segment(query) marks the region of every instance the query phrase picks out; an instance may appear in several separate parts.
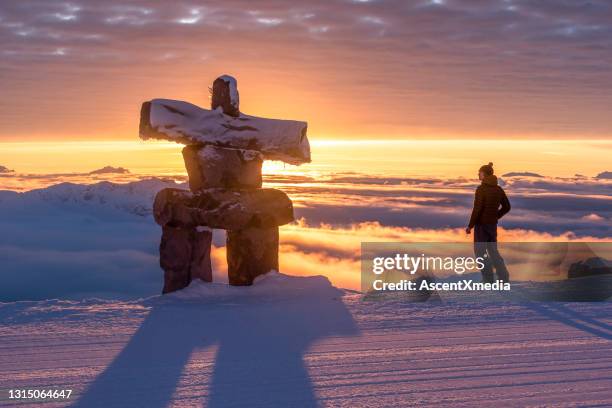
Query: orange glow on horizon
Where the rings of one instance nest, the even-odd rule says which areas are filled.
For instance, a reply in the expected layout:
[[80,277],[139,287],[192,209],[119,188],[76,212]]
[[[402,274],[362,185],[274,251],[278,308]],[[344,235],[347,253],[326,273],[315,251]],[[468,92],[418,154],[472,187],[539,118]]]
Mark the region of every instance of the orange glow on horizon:
[[[482,164],[490,161],[494,162],[498,174],[513,171],[529,171],[551,176],[572,176],[576,173],[593,175],[609,170],[609,153],[612,148],[612,141],[602,140],[513,140],[363,140],[311,139],[312,162],[299,166],[288,165],[280,162],[264,161],[263,174],[307,175],[316,178],[333,173],[361,173],[403,177],[418,176],[432,176],[448,178],[464,177],[474,178],[476,169]],[[186,174],[181,153],[181,145],[172,142],[142,141],[137,139],[132,141],[0,142],[0,164],[21,173],[55,173],[86,172],[109,165],[127,168],[134,173],[167,176]]]

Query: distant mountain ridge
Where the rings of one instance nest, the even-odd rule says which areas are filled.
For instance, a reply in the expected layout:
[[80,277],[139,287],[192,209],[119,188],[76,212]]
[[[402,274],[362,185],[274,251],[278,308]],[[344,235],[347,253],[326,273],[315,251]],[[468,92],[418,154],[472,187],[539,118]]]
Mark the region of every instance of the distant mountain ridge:
[[593,257],[585,260],[574,263],[570,266],[568,273],[568,278],[578,278],[582,277],[612,274],[612,261],[599,257]]
[[528,177],[543,178],[545,177],[537,173],[529,172],[510,172],[502,175],[502,177]]
[[86,212],[94,214],[104,214],[110,212],[121,212],[139,216],[148,216],[152,214],[152,206],[155,195],[159,190],[169,187],[182,188],[184,184],[178,184],[171,180],[158,178],[151,178],[122,184],[105,181],[89,185],[69,183],[61,183],[46,188],[32,190],[24,192],[0,191],[0,203],[5,211],[12,211],[19,212],[20,208],[35,208],[46,205],[62,209],[68,212]]
[[128,169],[121,167],[106,166],[104,167],[87,173],[93,175],[98,174],[129,174],[130,172]]

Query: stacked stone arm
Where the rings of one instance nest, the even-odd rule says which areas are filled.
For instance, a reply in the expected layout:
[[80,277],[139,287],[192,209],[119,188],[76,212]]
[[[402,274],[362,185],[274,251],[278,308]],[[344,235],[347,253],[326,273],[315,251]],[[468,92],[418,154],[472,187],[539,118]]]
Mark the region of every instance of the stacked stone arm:
[[269,119],[240,114],[236,117],[224,114],[221,107],[214,110],[207,110],[186,102],[164,99],[154,99],[142,105],[139,131],[141,139],[162,139],[187,144],[205,145],[209,144],[222,147],[255,150],[261,152],[266,160],[279,160],[292,164],[310,163],[310,149],[307,134],[307,123],[300,121]]
[[206,226],[212,228],[231,230],[240,230],[246,228],[265,228],[276,227],[294,221],[292,202],[284,192],[274,189],[234,190],[216,189],[208,189],[196,194],[186,190],[174,189],[164,189],[157,194],[154,204],[154,216],[157,223],[163,226],[168,225],[184,227]]

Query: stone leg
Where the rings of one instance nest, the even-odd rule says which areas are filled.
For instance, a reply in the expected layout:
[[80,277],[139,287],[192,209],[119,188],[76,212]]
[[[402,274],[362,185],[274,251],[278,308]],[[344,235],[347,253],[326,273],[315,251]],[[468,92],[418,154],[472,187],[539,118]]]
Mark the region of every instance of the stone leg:
[[211,250],[212,236],[212,230],[204,227],[196,227],[194,234],[190,270],[190,277],[191,281],[198,279],[207,282],[212,282]]
[[209,229],[199,230],[195,228],[182,228],[178,227],[164,226],[160,246],[160,265],[164,272],[164,284],[163,293],[169,293],[187,287],[192,280],[198,278],[207,281],[212,281],[212,270],[210,256],[210,252],[212,237],[212,233]]
[[248,228],[240,230],[227,230],[227,255],[229,283],[232,285],[251,285],[256,277],[272,270],[278,270],[278,261],[279,231],[277,226],[270,228]]

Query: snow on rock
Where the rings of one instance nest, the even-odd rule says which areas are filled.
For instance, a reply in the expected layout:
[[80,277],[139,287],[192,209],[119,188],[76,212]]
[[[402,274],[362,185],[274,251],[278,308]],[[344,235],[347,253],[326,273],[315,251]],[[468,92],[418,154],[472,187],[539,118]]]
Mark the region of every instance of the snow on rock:
[[261,118],[247,115],[241,113],[236,117],[225,115],[221,109],[211,110],[204,109],[187,102],[164,99],[155,99],[143,104],[141,112],[140,135],[142,139],[157,139],[168,140],[186,144],[211,144],[223,147],[254,150],[261,151],[267,160],[279,160],[292,164],[298,164],[310,162],[310,146],[306,135],[307,122]]
[[238,91],[237,82],[235,78],[229,75],[223,75],[218,78],[226,82],[228,84],[231,104],[239,111],[239,95]]

